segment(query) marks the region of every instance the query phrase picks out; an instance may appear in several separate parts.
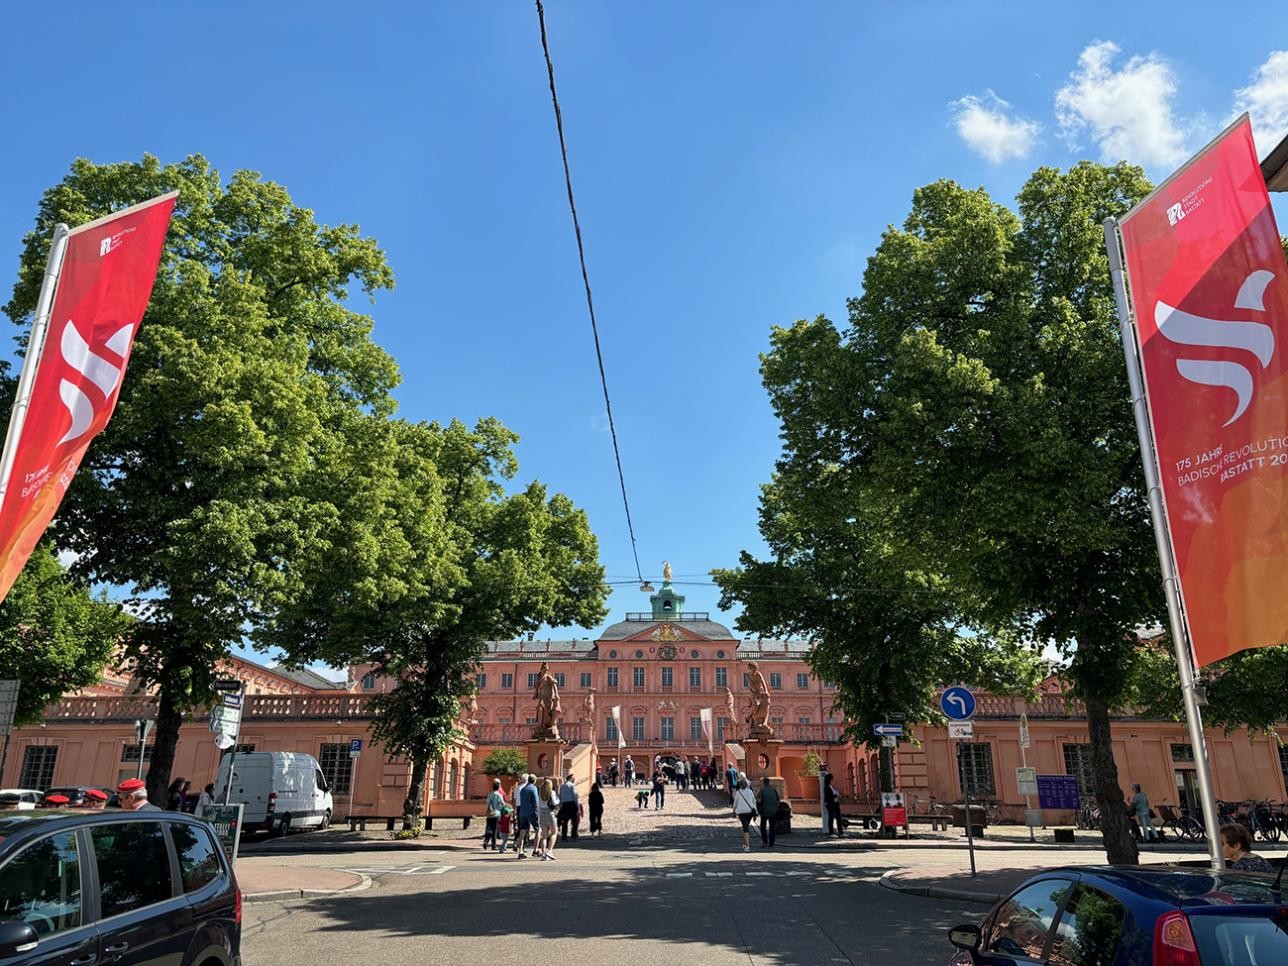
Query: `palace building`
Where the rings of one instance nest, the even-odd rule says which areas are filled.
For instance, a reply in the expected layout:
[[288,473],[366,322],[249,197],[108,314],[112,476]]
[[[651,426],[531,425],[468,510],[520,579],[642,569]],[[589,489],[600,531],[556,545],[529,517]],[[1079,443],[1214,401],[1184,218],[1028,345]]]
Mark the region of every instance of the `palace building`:
[[[680,756],[745,764],[748,667],[755,661],[770,690],[769,724],[779,740],[778,769],[796,810],[818,813],[818,765],[832,772],[852,814],[876,811],[876,753],[843,738],[844,724],[833,709],[834,687],[811,672],[808,641],[740,639],[706,613],[684,611],[685,600],[666,579],[647,612],[630,613],[592,640],[490,642],[476,672],[477,697],[462,718],[462,735],[430,770],[424,809],[430,817],[475,814],[489,783],[480,765],[494,747],[526,747],[537,717],[534,690],[542,663],[547,663],[560,688],[565,767],[588,785],[596,770],[631,755],[640,771]],[[407,760],[388,756],[372,742],[370,700],[392,685],[367,667],[352,667],[343,682],[232,657],[219,672],[247,683],[238,750],[306,752],[317,758],[334,794],[336,816],[400,816],[410,773]],[[1006,818],[1021,820],[1026,803],[1018,790],[1016,768],[1025,762],[1045,775],[1076,775],[1085,797],[1090,792],[1087,723],[1079,705],[1053,677],[1033,702],[981,693],[971,740],[950,741],[944,728],[913,726],[895,753],[896,786],[920,803],[961,801],[964,782],[971,782],[973,796],[994,801]],[[42,788],[74,784],[113,786],[147,764],[151,748],[139,744],[134,722],[155,716],[155,699],[126,677],[106,676],[99,685],[68,696],[48,708],[40,724],[14,730],[5,752],[0,787]],[[1144,719],[1124,711],[1113,719],[1115,757],[1123,790],[1138,781],[1155,804],[1191,805],[1194,797],[1194,755],[1182,723]],[[1218,799],[1288,800],[1288,728],[1276,736],[1207,732]],[[197,790],[213,779],[220,754],[203,715],[195,715],[181,729],[172,776],[189,778]],[[1021,747],[1021,716],[1027,717],[1029,744]],[[1072,820],[1069,813],[1047,813],[1051,824]],[[361,740],[362,754],[350,756],[352,740]]]

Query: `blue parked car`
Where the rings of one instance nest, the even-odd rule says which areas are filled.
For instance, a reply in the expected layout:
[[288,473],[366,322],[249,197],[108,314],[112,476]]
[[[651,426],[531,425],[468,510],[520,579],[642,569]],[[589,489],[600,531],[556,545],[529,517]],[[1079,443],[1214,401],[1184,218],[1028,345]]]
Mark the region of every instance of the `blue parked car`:
[[1275,876],[1244,872],[1221,872],[1173,866],[1102,867],[1059,868],[1033,877],[991,911],[981,926],[963,925],[950,930],[949,941],[961,951],[952,960],[953,966],[1018,966],[1038,963],[1053,966],[1285,966],[1288,962],[1288,907]]

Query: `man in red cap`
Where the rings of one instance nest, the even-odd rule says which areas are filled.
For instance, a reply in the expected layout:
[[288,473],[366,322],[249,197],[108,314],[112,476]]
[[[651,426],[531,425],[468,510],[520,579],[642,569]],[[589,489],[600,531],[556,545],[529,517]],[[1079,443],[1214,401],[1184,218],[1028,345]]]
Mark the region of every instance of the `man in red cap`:
[[161,810],[148,801],[145,783],[140,778],[126,779],[118,785],[118,792],[120,799],[119,809],[134,811],[143,810]]
[[106,792],[97,788],[90,788],[85,790],[82,807],[88,809],[101,809],[105,807],[108,797]]
[[62,808],[68,805],[70,800],[67,796],[60,794],[55,794],[46,796],[43,803],[45,807],[54,808]]

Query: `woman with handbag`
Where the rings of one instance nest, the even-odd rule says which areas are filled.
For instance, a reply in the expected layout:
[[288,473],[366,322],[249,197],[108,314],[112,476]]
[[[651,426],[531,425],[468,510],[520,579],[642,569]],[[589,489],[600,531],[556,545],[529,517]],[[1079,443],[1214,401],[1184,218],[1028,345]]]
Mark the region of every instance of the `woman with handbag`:
[[757,814],[756,802],[754,794],[748,787],[746,779],[743,777],[738,780],[733,796],[733,809],[742,826],[743,852],[750,852],[750,823]]

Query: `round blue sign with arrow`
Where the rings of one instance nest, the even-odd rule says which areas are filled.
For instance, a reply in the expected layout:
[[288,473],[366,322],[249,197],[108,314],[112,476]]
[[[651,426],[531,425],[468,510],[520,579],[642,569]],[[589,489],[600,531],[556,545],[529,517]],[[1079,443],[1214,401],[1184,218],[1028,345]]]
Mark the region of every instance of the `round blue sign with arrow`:
[[965,720],[972,717],[976,708],[976,698],[969,689],[959,686],[954,686],[945,690],[940,697],[940,706],[946,716],[953,720]]

